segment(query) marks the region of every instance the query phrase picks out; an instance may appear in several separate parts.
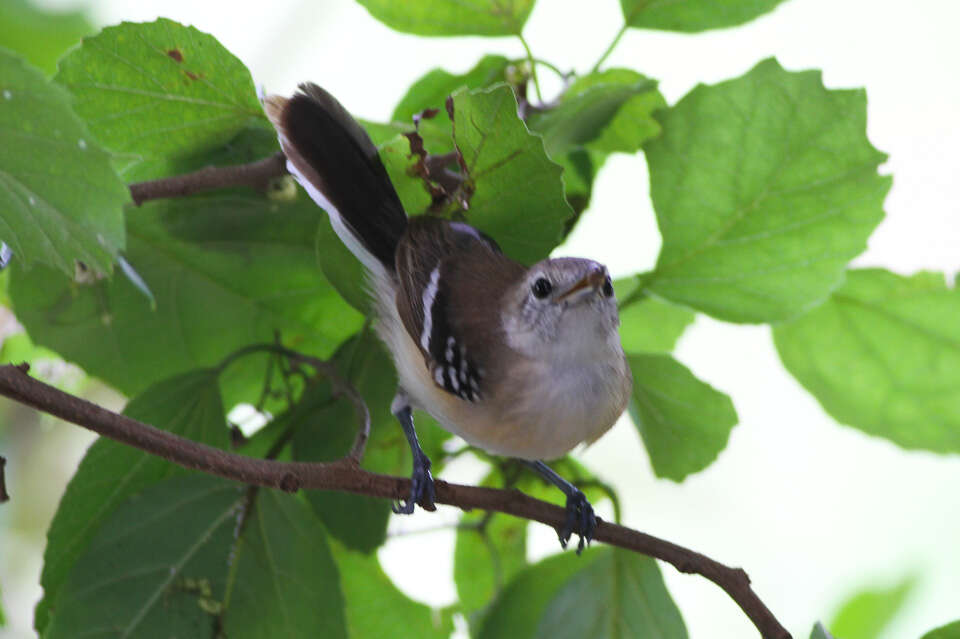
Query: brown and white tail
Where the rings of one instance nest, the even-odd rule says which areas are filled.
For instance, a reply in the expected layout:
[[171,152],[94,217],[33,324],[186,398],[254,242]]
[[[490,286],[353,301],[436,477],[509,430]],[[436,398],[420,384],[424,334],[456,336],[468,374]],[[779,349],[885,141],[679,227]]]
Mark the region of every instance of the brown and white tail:
[[395,254],[397,245],[407,226],[407,217],[397,194],[379,157],[376,147],[360,125],[333,96],[314,83],[300,84],[300,90],[289,99],[274,95],[266,98],[264,104],[266,114],[276,129],[282,149],[287,158],[287,168],[313,199],[329,214],[333,227],[342,241],[371,271],[392,273],[395,269]]

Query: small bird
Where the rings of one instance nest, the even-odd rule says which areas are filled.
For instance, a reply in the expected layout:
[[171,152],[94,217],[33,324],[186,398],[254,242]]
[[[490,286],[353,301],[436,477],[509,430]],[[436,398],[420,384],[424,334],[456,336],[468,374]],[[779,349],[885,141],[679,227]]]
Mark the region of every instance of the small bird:
[[411,409],[424,409],[446,429],[489,453],[518,458],[566,494],[566,522],[558,534],[564,548],[574,532],[579,536],[578,554],[591,539],[597,522],[591,506],[581,491],[554,472],[542,461],[559,458],[581,443],[595,441],[613,425],[628,404],[632,378],[618,335],[619,318],[611,280],[604,265],[588,259],[554,257],[526,267],[504,255],[494,240],[466,223],[425,215],[408,217],[368,134],[334,97],[318,86],[307,82],[290,98],[273,95],[263,100],[266,113],[276,129],[291,174],[327,213],[338,236],[364,265],[377,317],[376,330],[391,354],[398,374],[398,388],[391,410],[400,423],[414,455],[410,496],[393,510],[411,514],[416,503],[433,510],[434,488],[430,461],[418,444]]

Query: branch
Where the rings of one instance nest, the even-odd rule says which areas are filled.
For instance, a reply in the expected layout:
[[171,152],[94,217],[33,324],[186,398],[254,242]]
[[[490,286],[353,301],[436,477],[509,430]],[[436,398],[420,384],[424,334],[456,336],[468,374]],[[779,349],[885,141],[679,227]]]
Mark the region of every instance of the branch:
[[[289,492],[305,489],[334,490],[395,500],[409,496],[409,479],[363,471],[353,459],[346,458],[330,463],[283,462],[242,456],[194,442],[105,409],[97,405],[59,390],[27,375],[28,365],[0,365],[0,393],[14,400],[185,467],[252,485],[276,488]],[[664,540],[612,523],[600,522],[594,536],[595,540],[644,554],[669,563],[681,572],[700,574],[723,588],[748,616],[765,639],[790,639],[790,635],[753,591],[748,577],[742,569],[728,567],[703,555]],[[436,480],[436,502],[470,510],[474,508],[500,512],[535,521],[560,529],[565,523],[565,509],[530,497],[518,491],[461,485]]]
[[270,180],[287,174],[286,159],[281,151],[260,160],[246,164],[221,167],[209,166],[194,172],[172,177],[131,184],[129,188],[134,202],[137,206],[148,200],[163,198],[186,196],[201,192],[236,186],[252,186],[256,188],[265,189]]

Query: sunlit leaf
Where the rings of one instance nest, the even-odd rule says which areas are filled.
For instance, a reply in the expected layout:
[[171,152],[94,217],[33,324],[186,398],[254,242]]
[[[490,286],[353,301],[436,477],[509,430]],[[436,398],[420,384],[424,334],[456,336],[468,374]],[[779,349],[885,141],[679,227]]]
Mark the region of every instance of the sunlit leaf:
[[474,67],[462,74],[455,74],[439,68],[431,70],[412,84],[395,108],[391,118],[393,122],[410,123],[415,115],[427,109],[440,109],[435,117],[446,120],[445,100],[460,88],[475,89],[486,88],[506,80],[506,70],[510,62],[508,58],[498,55],[485,55]]
[[99,141],[111,151],[142,158],[154,156],[183,156],[224,144],[254,119],[263,117],[250,74],[245,66],[208,34],[164,18],[148,23],[126,23],[106,28],[96,36],[84,39],[83,45],[62,59],[56,81],[74,93],[76,111],[84,118]]
[[499,36],[520,34],[535,0],[469,0],[465,2],[451,2],[444,0],[357,0],[374,17],[393,29],[403,32],[429,36],[470,35]]
[[726,0],[719,2],[711,0],[620,0],[625,21],[630,27],[685,32],[694,32],[740,25],[771,11],[784,0]]
[[69,93],[48,82],[42,73],[5,50],[0,49],[0,238],[12,250],[14,263],[28,267],[33,264],[43,264],[73,276],[77,260],[99,273],[111,272],[113,257],[125,244],[122,206],[130,200],[129,192],[111,167],[109,156],[98,147],[86,126],[72,111]]
[[738,421],[737,414],[729,397],[696,378],[688,369],[668,355],[634,353],[627,356],[633,376],[633,393],[630,406],[630,413],[647,449],[654,471],[658,476],[680,481],[688,475],[706,468],[726,445],[731,431]]
[[677,341],[686,329],[695,319],[695,313],[685,308],[668,303],[658,298],[641,295],[639,301],[632,301],[640,283],[637,277],[619,279],[614,282],[616,297],[621,306],[619,310],[621,341],[626,352],[653,353],[660,352],[667,353],[673,350]]
[[502,86],[488,90],[461,92],[454,96],[454,140],[463,156],[467,174],[463,195],[469,200],[469,207],[463,214],[467,221],[495,239],[509,256],[523,263],[532,263],[544,258],[559,243],[565,222],[572,216],[572,211],[564,198],[560,167],[547,158],[540,136],[529,133],[516,113],[517,103],[510,87]]
[[876,639],[901,611],[914,589],[915,580],[911,578],[887,588],[870,588],[857,593],[845,602],[829,624],[832,634],[843,639]]
[[785,367],[818,399],[828,413],[841,422],[889,439],[906,448],[921,448],[941,452],[960,452],[960,321],[960,289],[947,286],[942,274],[921,273],[908,277],[877,269],[850,270],[846,283],[826,303],[811,312],[774,329],[774,340]]
[[575,147],[585,146],[599,152],[609,153],[615,151],[636,152],[643,142],[659,133],[660,126],[651,115],[653,111],[667,105],[656,87],[656,82],[636,72],[625,69],[614,69],[585,75],[579,78],[564,92],[558,104],[544,111],[534,111],[528,119],[528,125],[543,136],[547,152],[552,158]]
[[820,303],[842,282],[846,263],[865,248],[867,238],[883,217],[882,204],[892,180],[877,174],[877,166],[887,158],[866,140],[866,97],[862,90],[825,90],[819,71],[786,72],[772,59],[762,62],[744,76],[712,86],[698,86],[671,109],[660,112],[664,132],[646,146],[652,195],[663,243],[656,267],[646,285],[659,295],[726,320],[742,322],[766,322],[790,318]]

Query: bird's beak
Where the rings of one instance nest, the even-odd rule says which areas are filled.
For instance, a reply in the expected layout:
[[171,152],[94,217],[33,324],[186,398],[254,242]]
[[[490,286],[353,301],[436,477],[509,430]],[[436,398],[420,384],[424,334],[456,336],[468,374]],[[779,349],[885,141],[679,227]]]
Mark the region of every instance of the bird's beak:
[[588,290],[595,292],[600,289],[604,282],[606,277],[605,271],[601,268],[597,268],[592,270],[586,275],[575,283],[565,292],[556,298],[556,301],[566,301],[573,297],[578,297],[578,292]]

